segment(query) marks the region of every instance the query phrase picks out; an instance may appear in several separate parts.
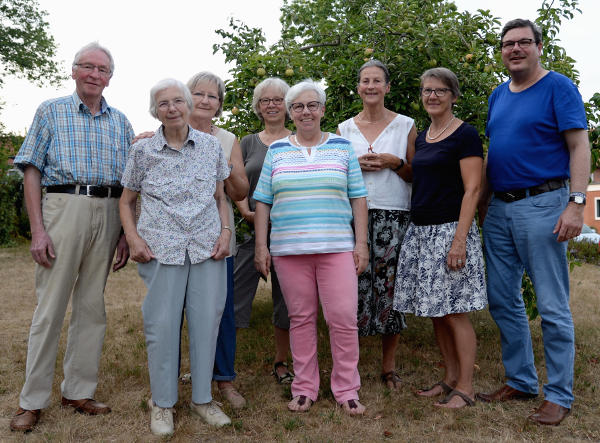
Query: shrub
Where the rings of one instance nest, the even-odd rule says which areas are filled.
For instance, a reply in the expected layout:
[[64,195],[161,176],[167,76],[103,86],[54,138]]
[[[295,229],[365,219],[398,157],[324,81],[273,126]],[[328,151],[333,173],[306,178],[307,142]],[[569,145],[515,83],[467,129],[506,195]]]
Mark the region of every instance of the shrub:
[[568,248],[573,258],[580,261],[584,261],[589,263],[594,264],[600,265],[600,246],[596,243],[585,239],[581,241],[575,241],[571,239],[569,241]]

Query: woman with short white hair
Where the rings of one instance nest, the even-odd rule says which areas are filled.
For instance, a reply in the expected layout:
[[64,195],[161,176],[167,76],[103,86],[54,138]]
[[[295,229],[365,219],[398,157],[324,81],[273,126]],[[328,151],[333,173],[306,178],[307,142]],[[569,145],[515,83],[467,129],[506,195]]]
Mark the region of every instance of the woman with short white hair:
[[[152,433],[159,435],[172,434],[174,430],[172,410],[178,398],[178,386],[180,327],[184,303],[188,322],[191,368],[193,377],[191,409],[211,425],[220,426],[231,422],[211,396],[211,381],[218,329],[226,298],[227,278],[226,262],[222,259],[228,255],[231,236],[223,182],[229,175],[229,170],[218,140],[191,128],[188,122],[193,105],[192,97],[187,87],[177,80],[165,79],[152,88],[150,95],[150,113],[163,123],[153,137],[141,140],[132,146],[122,181],[124,188],[120,203],[121,218],[131,251],[131,258],[138,262],[138,271],[148,290],[142,309],[152,396],[150,400]],[[137,228],[135,221],[137,196],[142,193],[142,210]]]
[[[333,365],[331,373],[331,389],[336,400],[348,415],[363,415],[366,409],[358,400],[360,378],[357,367],[359,358],[358,335],[356,317],[358,298],[358,276],[368,265],[366,191],[358,162],[351,143],[342,137],[321,131],[320,123],[324,113],[326,96],[322,88],[311,81],[304,81],[291,88],[285,96],[286,106],[297,129],[297,133],[272,143],[267,153],[259,181],[253,196],[256,201],[255,227],[256,233],[255,265],[264,276],[268,275],[272,258],[280,282],[290,319],[290,343],[296,376],[291,387],[293,400],[288,404],[289,411],[306,412],[317,398],[319,387],[319,371],[317,359],[317,321],[319,300],[329,328]],[[267,245],[269,219],[271,220],[270,251]]]

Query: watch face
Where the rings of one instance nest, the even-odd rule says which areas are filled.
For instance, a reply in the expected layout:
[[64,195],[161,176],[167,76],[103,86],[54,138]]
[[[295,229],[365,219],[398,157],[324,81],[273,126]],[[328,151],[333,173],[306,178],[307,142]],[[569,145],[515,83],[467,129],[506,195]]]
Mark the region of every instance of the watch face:
[[573,202],[577,204],[585,204],[585,200],[583,196],[579,195],[571,195],[569,199],[569,201]]

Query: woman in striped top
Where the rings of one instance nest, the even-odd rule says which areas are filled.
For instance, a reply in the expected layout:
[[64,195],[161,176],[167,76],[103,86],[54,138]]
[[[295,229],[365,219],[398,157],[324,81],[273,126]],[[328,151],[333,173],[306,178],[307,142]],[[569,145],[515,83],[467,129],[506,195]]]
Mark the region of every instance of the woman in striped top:
[[[317,315],[320,300],[329,329],[333,361],[331,376],[331,388],[336,400],[349,415],[362,415],[366,409],[357,401],[360,382],[357,366],[359,355],[356,313],[358,300],[357,277],[368,265],[366,191],[358,162],[351,143],[342,137],[320,131],[320,121],[324,114],[325,94],[321,87],[309,80],[292,87],[286,95],[285,101],[298,133],[275,142],[269,148],[253,198],[257,201],[255,219],[256,241],[255,266],[264,276],[268,275],[272,256],[290,318],[290,340],[296,378],[292,384],[292,400],[287,407],[292,411],[304,412],[308,410],[317,397],[319,386],[319,373],[317,359]],[[271,221],[271,249],[266,248],[269,217]]]

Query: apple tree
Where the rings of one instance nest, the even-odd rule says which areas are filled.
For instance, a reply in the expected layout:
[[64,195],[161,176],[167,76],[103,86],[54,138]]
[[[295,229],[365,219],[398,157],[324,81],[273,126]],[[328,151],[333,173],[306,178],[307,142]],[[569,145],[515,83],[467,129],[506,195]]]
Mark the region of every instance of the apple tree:
[[[275,76],[285,79],[291,85],[305,78],[323,82],[328,97],[322,129],[333,132],[339,123],[357,114],[363,107],[356,90],[358,68],[367,60],[374,57],[386,64],[390,70],[391,90],[386,97],[386,107],[415,119],[418,131],[429,125],[428,115],[421,107],[419,93],[420,77],[425,70],[434,67],[450,68],[458,77],[462,94],[455,108],[455,115],[478,129],[486,146],[484,135],[489,96],[495,87],[509,78],[500,55],[500,21],[487,10],[462,11],[450,0],[284,0],[281,17],[281,39],[269,47],[260,29],[250,28],[239,20],[231,19],[229,30],[216,30],[224,41],[213,46],[214,52],[222,51],[227,62],[233,64],[227,86],[224,108],[233,112],[221,122],[239,137],[262,130],[262,125],[251,109],[253,89],[264,77]],[[574,61],[559,44],[558,36],[562,20],[572,18],[578,10],[578,0],[542,0],[535,22],[542,28],[544,45],[541,61],[546,68],[560,72],[579,84],[579,74],[574,65]],[[590,138],[593,148],[593,168],[600,166],[598,152],[600,94],[596,94],[585,104],[590,129]],[[537,315],[533,288],[524,281],[524,297],[531,319]]]

